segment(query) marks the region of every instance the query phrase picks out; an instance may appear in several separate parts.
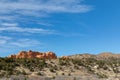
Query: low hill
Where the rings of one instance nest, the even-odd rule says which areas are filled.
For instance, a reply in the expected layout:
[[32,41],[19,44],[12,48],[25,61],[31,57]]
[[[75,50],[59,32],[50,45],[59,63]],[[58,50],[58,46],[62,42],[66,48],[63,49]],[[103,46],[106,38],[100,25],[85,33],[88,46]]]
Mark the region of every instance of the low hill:
[[[46,57],[35,57],[37,56],[28,57],[28,54],[34,55],[37,53],[40,53],[36,55],[42,55],[43,55],[49,52],[44,53],[32,51],[24,51],[24,57],[23,55],[23,51],[15,55],[18,56],[22,53],[22,56],[20,57],[11,57],[11,56],[4,58],[0,58],[0,80],[4,80],[8,79],[13,80],[120,80],[120,59],[119,54],[107,53],[109,52],[102,53],[97,55],[87,54],[81,54],[73,55],[69,56],[57,57],[55,53],[54,52],[55,58],[51,58],[49,55],[46,59]],[[27,54],[27,58],[26,56]]]

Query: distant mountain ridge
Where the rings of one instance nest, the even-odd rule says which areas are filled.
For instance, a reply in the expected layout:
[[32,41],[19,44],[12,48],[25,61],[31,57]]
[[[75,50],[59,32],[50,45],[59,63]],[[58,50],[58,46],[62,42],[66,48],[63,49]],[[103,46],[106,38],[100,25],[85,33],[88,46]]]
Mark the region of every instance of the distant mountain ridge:
[[87,54],[89,53],[85,54],[87,53],[83,54],[78,54],[69,56],[69,57],[74,58],[81,58],[79,59],[84,58],[92,58],[90,57],[95,58],[103,58],[101,59],[106,58],[113,58],[111,57],[116,58],[120,58],[120,54],[116,54],[109,52],[104,52],[96,55],[92,54]]

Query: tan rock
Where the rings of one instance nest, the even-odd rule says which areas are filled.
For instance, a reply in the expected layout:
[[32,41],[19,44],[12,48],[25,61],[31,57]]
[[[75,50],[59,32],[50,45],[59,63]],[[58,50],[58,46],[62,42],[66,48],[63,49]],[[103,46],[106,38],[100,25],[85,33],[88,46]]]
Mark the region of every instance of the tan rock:
[[67,56],[63,56],[60,58],[65,59],[69,59],[69,57]]
[[16,58],[16,55],[11,55],[9,56],[7,57],[9,58]]

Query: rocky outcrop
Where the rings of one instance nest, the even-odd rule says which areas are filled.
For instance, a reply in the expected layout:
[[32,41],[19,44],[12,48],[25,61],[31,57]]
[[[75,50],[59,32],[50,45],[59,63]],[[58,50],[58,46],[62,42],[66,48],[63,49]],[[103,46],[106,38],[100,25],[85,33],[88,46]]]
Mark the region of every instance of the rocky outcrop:
[[41,52],[37,52],[29,50],[28,52],[26,51],[22,51],[20,52],[16,55],[10,55],[9,58],[38,58],[51,59],[56,59],[57,57],[55,53],[51,52],[44,52],[46,53]]

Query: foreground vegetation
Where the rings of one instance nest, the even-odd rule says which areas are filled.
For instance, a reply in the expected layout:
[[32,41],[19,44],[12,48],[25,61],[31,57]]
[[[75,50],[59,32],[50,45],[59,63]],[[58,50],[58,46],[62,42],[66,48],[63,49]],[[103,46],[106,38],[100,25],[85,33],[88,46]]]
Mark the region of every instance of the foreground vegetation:
[[[69,75],[67,76],[72,76],[72,72],[74,72],[76,70],[80,71],[82,69],[80,68],[87,70],[88,72],[88,73],[97,75],[100,78],[108,78],[109,76],[109,75],[104,73],[104,71],[113,72],[116,76],[119,75],[120,71],[120,59],[116,58],[102,59],[91,58],[93,57],[89,58],[77,59],[67,58],[69,59],[64,59],[60,58],[55,60],[57,61],[53,60],[49,60],[34,58],[27,59],[27,58],[16,59],[12,58],[0,58],[0,77],[8,77],[12,75],[29,75],[29,73],[24,69],[28,69],[30,73],[35,72],[37,72],[37,75],[41,76],[45,76],[45,74],[43,73],[46,68],[50,70],[49,71],[52,73],[56,73],[54,74],[58,75],[58,71],[62,71],[61,75],[66,75],[65,72],[64,74],[65,69],[70,69],[67,71],[69,71],[67,75]],[[52,77],[55,78],[55,76]]]

